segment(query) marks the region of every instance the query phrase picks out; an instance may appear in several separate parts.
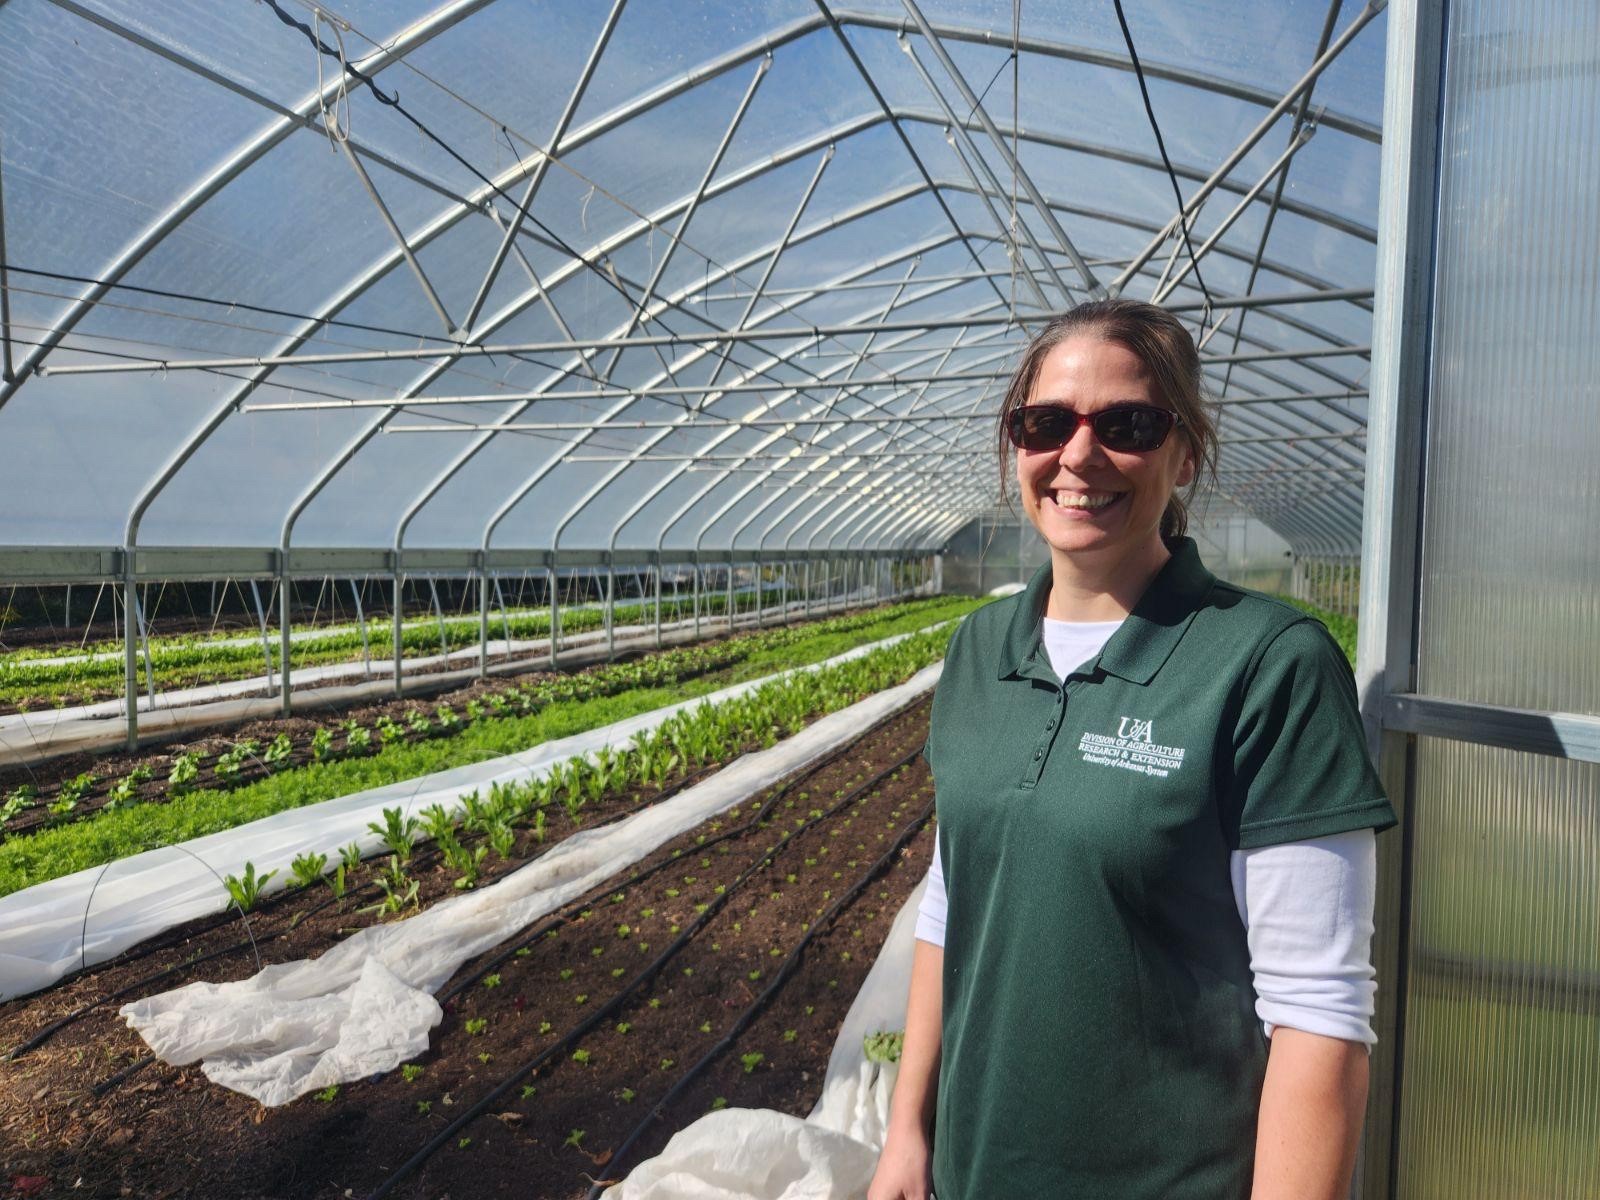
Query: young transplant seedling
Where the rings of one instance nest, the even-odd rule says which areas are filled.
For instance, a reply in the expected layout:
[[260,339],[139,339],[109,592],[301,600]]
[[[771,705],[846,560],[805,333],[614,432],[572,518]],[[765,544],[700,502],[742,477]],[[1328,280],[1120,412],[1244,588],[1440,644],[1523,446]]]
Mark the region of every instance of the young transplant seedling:
[[224,876],[224,883],[233,901],[243,913],[248,913],[254,909],[266,884],[278,871],[272,870],[258,876],[252,862],[246,862],[243,878],[231,875]]

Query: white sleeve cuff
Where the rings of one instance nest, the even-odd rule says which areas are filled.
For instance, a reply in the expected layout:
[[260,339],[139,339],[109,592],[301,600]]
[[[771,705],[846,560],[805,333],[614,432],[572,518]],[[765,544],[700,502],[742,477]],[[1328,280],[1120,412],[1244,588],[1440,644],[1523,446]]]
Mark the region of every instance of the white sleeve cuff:
[[947,896],[937,835],[928,876],[928,884],[919,906],[914,938],[942,947],[945,943]]

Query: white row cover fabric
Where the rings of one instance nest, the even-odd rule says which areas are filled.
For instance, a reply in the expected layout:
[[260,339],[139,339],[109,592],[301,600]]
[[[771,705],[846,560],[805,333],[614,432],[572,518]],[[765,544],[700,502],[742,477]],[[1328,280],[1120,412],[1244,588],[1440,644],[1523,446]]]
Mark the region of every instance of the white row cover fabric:
[[565,903],[595,888],[660,845],[822,757],[859,731],[932,689],[943,666],[935,663],[907,682],[818,720],[797,735],[769,749],[746,755],[696,787],[612,826],[579,831],[533,862],[489,888],[439,903],[412,919],[365,928],[318,959],[271,965],[249,979],[219,984],[196,983],[126,1005],[119,1011],[162,1060],[178,1066],[203,1060],[203,1072],[213,1081],[273,1107],[327,1086],[390,1071],[425,1048],[442,1011],[432,994],[464,964]]
[[896,916],[883,947],[849,1010],[833,1048],[819,1101],[806,1119],[770,1110],[726,1109],[708,1114],[675,1135],[659,1156],[640,1165],[620,1184],[606,1191],[604,1200],[841,1200],[864,1195],[886,1136],[889,1103],[899,1065],[870,1062],[864,1052],[864,1037],[875,1032],[903,1030],[917,908],[927,884],[925,876]]
[[68,875],[0,898],[0,1001],[44,988],[76,970],[105,961],[168,928],[227,908],[231,900],[222,879],[228,875],[242,876],[248,862],[260,871],[280,870],[264,891],[270,893],[286,886],[291,860],[305,852],[334,856],[353,840],[366,856],[380,850],[383,840],[368,830],[369,822],[383,823],[383,808],[400,806],[408,815],[438,804],[457,812],[462,794],[541,777],[557,764],[607,747],[621,748],[686,708],[723,702],[796,672],[814,671],[859,657],[909,635],[899,635],[847,651],[823,662],[750,681],[509,755],[289,810],[241,826]]

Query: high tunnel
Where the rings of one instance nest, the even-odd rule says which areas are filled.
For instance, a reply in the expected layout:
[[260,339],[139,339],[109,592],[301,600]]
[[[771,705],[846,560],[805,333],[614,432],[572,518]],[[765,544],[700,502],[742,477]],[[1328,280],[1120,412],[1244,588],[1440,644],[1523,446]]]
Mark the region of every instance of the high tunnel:
[[[168,0],[0,0],[0,589],[75,588],[121,613],[124,695],[147,683],[138,627],[162,587],[230,580],[265,636],[273,599],[329,590],[392,607],[396,689],[406,604],[446,632],[441,587],[488,644],[509,606],[605,605],[626,597],[661,614],[662,600],[762,605],[998,582],[974,562],[1017,533],[1000,497],[994,416],[1020,349],[1056,311],[1118,294],[1162,303],[1194,332],[1219,421],[1220,461],[1195,509],[1194,532],[1220,569],[1360,619],[1357,675],[1371,748],[1403,825],[1380,843],[1378,1048],[1355,1192],[1363,1198],[1600,1196],[1600,487],[1600,11],[1591,0],[1199,0],[586,0]],[[124,705],[128,739],[137,745],[140,707]]]

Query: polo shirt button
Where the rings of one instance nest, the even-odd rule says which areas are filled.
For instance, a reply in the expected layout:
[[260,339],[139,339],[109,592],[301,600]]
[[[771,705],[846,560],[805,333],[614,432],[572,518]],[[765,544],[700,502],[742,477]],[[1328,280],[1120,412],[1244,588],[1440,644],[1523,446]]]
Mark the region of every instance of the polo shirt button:
[[1053,729],[1056,723],[1054,717],[1047,722],[1046,729]]
[[1042,749],[1036,749],[1033,757],[1036,762],[1041,759],[1043,754]]

